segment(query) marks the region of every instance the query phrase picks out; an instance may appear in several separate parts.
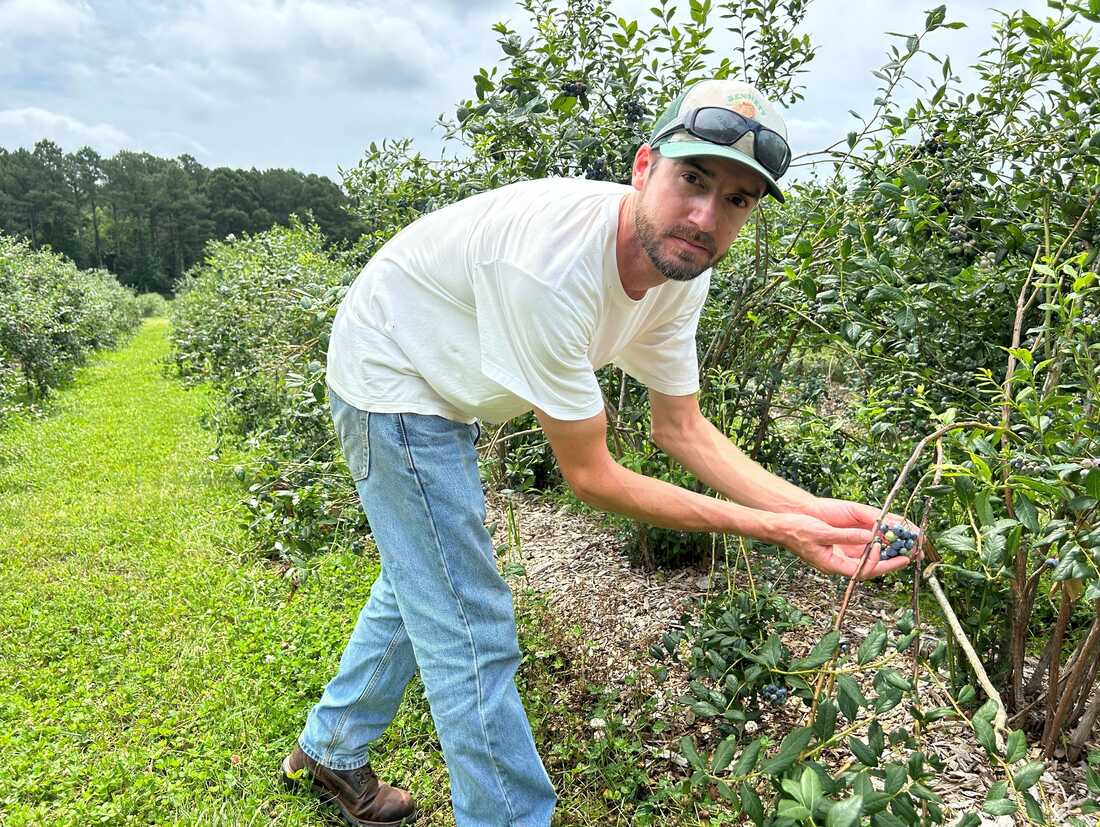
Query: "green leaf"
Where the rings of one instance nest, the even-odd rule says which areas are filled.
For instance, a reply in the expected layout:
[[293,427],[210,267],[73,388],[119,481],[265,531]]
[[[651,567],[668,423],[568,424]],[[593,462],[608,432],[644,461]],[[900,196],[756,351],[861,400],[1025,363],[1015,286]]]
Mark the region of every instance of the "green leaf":
[[1013,785],[1016,790],[1021,791],[1025,790],[1034,785],[1045,770],[1045,764],[1040,761],[1031,761],[1015,773],[1012,780]]
[[884,652],[888,639],[886,627],[881,621],[877,621],[870,631],[867,637],[859,647],[857,658],[859,664],[864,665],[878,657]]
[[978,515],[980,523],[984,526],[991,525],[995,520],[991,504],[992,493],[989,489],[980,491],[976,496],[975,501],[975,509]]
[[835,731],[835,727],[838,710],[836,704],[832,700],[825,698],[819,702],[817,713],[813,725],[814,731],[819,741],[827,741],[832,737]]
[[991,814],[997,816],[1001,816],[1010,815],[1016,812],[1017,808],[1016,803],[1009,799],[1003,798],[985,802],[982,809]]
[[800,799],[807,808],[812,811],[816,806],[822,795],[822,786],[820,778],[815,770],[808,766],[804,768],[799,784],[800,788]]
[[903,199],[904,195],[902,190],[897,186],[888,182],[882,182],[877,185],[878,191],[892,201],[899,204]]
[[721,772],[728,767],[734,755],[736,746],[736,740],[735,736],[731,735],[721,742],[715,751],[712,760],[712,772],[717,773]]
[[694,741],[690,736],[684,736],[680,742],[680,753],[687,759],[691,765],[697,769],[703,769],[705,765],[701,757],[697,751]]
[[884,668],[879,673],[886,684],[902,691],[911,691],[913,687],[912,683],[894,668]]
[[743,782],[740,788],[741,802],[743,811],[758,827],[764,823],[764,814],[761,802],[755,791],[747,782]]
[[854,736],[850,736],[848,740],[848,746],[851,751],[860,762],[865,765],[872,768],[878,766],[878,757],[872,749],[866,744]]
[[840,675],[837,680],[837,700],[841,711],[849,721],[853,722],[857,719],[859,708],[868,704],[867,700],[863,695],[854,679],[849,675]]
[[737,795],[727,783],[721,779],[717,779],[714,783],[721,797],[728,801],[736,803],[738,800]]
[[1079,549],[1076,546],[1067,551],[1063,551],[1058,563],[1050,575],[1054,581],[1061,581],[1069,579],[1073,577],[1076,561],[1077,563]]
[[755,768],[760,754],[762,743],[762,739],[758,738],[750,743],[742,753],[732,771],[733,776],[745,776]]
[[988,721],[975,717],[972,721],[972,725],[978,741],[991,755],[995,753],[995,741],[993,727]]
[[783,818],[788,818],[794,821],[803,821],[811,816],[811,812],[802,805],[797,802],[790,799],[783,799],[779,802],[778,809],[778,815]]
[[840,632],[835,630],[822,637],[807,657],[793,662],[790,667],[790,671],[803,671],[817,668],[827,662],[835,653],[839,644]]
[[890,763],[885,768],[884,791],[890,795],[894,795],[903,788],[907,779],[907,770],[905,766],[897,763]]
[[909,827],[900,818],[886,811],[882,811],[873,815],[871,819],[871,823],[872,827]]
[[1022,730],[1017,729],[1010,732],[1006,742],[1006,752],[1005,761],[1010,765],[1023,758],[1027,750],[1027,746],[1026,737]]
[[1089,496],[1094,499],[1100,500],[1100,468],[1093,468],[1087,474],[1085,480],[1085,487]]
[[1025,495],[1018,493],[1014,500],[1014,504],[1016,515],[1026,528],[1033,534],[1037,534],[1040,529],[1037,510],[1033,502]]
[[760,768],[761,772],[767,775],[776,775],[790,767],[809,743],[813,735],[812,727],[800,727],[791,731],[784,739],[777,754],[763,763]]
[[959,525],[939,534],[936,539],[936,545],[945,548],[963,556],[973,554],[976,548],[970,526],[966,525]]
[[998,710],[997,703],[990,697],[974,714],[974,718],[988,722],[992,722],[995,717]]
[[1025,806],[1028,816],[1034,824],[1044,825],[1048,823],[1042,807],[1031,792],[1026,792],[1023,794]]
[[928,190],[928,180],[924,175],[913,169],[908,167],[901,170],[901,176],[909,189],[918,194],[922,194]]
[[859,823],[863,802],[862,796],[855,795],[833,805],[829,810],[826,820],[826,827],[853,827]]
[[941,25],[945,19],[946,13],[946,5],[940,5],[927,13],[925,25],[925,30],[930,30]]
[[868,744],[876,756],[881,756],[885,748],[885,735],[881,726],[878,720],[873,720],[868,729]]

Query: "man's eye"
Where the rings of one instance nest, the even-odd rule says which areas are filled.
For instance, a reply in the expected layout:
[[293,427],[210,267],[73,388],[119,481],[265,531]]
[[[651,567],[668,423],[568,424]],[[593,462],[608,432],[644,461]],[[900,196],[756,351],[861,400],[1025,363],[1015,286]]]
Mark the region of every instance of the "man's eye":
[[744,208],[747,204],[746,200],[741,196],[732,196],[729,200],[733,205],[739,208]]
[[695,184],[699,182],[698,177],[692,173],[684,173],[683,178],[687,183],[691,184]]

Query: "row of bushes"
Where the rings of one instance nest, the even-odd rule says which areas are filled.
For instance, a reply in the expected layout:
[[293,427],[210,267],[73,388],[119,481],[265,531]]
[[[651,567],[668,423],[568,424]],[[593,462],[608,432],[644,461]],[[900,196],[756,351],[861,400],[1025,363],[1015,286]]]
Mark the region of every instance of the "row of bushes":
[[0,422],[16,408],[40,400],[67,378],[92,350],[116,345],[123,336],[135,328],[143,314],[143,305],[131,290],[120,285],[113,275],[103,270],[81,270],[65,257],[47,250],[35,250],[25,241],[0,234]]
[[247,505],[257,541],[270,555],[295,563],[329,549],[334,541],[351,541],[355,532],[338,528],[363,528],[363,519],[341,460],[328,412],[325,390],[325,364],[329,333],[337,305],[355,272],[351,264],[328,250],[319,228],[293,219],[289,228],[277,225],[265,233],[208,243],[203,263],[189,272],[179,286],[172,313],[173,355],[181,377],[211,382],[223,390],[223,403],[215,415],[215,428],[226,438],[246,441],[253,449],[237,473],[249,486]]

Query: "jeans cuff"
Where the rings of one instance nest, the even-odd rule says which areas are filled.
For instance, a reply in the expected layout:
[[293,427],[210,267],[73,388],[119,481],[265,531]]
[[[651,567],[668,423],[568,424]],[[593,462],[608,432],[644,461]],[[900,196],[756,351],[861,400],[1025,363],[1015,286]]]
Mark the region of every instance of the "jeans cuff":
[[324,762],[321,758],[322,753],[311,746],[306,742],[304,734],[298,738],[298,745],[307,756],[317,763],[331,770],[342,771],[357,769],[366,765],[369,763],[369,755],[359,759],[352,759],[345,761],[334,761]]

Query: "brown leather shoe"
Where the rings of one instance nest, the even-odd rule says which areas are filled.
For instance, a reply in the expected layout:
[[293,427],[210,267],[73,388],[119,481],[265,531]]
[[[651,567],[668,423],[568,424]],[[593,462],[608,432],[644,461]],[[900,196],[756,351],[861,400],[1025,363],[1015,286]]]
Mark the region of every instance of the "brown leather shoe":
[[409,793],[379,781],[369,765],[352,770],[334,770],[319,764],[307,755],[296,745],[291,754],[284,759],[281,766],[284,783],[292,790],[309,781],[324,803],[336,803],[345,822],[352,827],[389,827],[412,824],[415,818],[415,805]]

